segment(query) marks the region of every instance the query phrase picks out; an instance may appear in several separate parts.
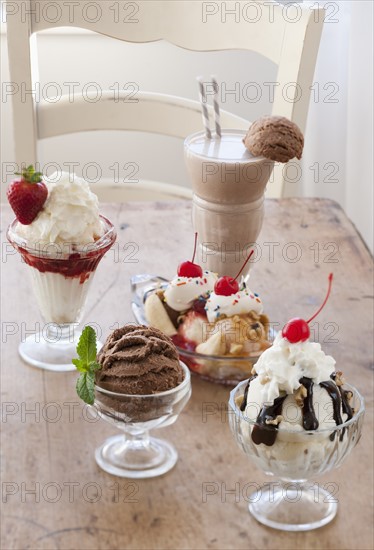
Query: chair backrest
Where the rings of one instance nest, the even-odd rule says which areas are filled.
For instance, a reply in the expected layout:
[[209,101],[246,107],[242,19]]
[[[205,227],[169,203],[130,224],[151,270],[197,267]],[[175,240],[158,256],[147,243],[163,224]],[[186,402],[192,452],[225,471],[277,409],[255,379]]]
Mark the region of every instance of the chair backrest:
[[[137,103],[119,103],[113,94],[104,94],[99,102],[92,103],[82,100],[71,102],[66,98],[56,103],[35,103],[32,96],[18,93],[16,87],[21,85],[31,91],[36,75],[36,53],[33,38],[38,31],[64,26],[81,28],[129,42],[151,42],[163,39],[177,46],[196,51],[209,51],[243,49],[258,52],[278,65],[278,73],[274,93],[272,112],[289,118],[305,129],[312,81],[324,18],[324,9],[303,8],[299,5],[283,6],[271,1],[227,2],[144,0],[133,1],[120,0],[113,3],[106,0],[52,3],[36,0],[23,0],[16,2],[7,0],[5,7],[6,14],[10,76],[14,87],[12,98],[15,142],[15,159],[18,164],[36,162],[37,140],[53,136],[89,130],[138,130],[182,137],[201,128],[200,106],[198,102],[161,94],[136,93]],[[222,118],[222,127],[248,128],[249,121],[224,112]],[[269,196],[281,196],[284,186],[279,170],[269,187]]]

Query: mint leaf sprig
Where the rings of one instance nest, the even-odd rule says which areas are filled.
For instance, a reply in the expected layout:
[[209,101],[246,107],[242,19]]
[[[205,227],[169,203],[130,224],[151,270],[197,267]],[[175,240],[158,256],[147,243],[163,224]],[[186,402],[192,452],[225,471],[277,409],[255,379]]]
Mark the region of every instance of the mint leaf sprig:
[[95,395],[95,372],[101,368],[101,365],[96,362],[97,349],[96,336],[94,329],[90,326],[86,326],[82,332],[76,349],[79,357],[78,359],[73,359],[72,362],[80,373],[79,377],[76,384],[76,390],[79,397],[86,403],[93,406]]

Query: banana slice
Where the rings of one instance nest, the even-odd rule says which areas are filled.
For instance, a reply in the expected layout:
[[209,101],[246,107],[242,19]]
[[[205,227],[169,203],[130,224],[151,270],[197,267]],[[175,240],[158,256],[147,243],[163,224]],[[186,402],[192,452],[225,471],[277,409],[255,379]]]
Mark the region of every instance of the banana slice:
[[156,294],[152,294],[146,299],[145,306],[145,314],[146,318],[150,325],[160,330],[169,337],[177,334],[177,331],[170,319],[158,295]]
[[196,347],[196,352],[206,355],[224,355],[226,352],[226,345],[225,340],[222,336],[221,331],[218,331],[208,338],[207,341],[200,344]]

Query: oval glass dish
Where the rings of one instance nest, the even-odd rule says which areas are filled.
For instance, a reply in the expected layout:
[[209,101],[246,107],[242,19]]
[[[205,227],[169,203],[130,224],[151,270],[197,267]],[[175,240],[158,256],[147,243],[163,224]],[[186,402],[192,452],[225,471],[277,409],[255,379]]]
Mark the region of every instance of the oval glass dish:
[[[181,359],[189,368],[191,372],[206,380],[230,386],[235,385],[239,382],[246,379],[250,376],[253,365],[255,364],[262,352],[256,352],[246,356],[231,357],[225,356],[207,355],[196,352],[192,349],[181,347],[176,339],[174,342],[178,350]],[[159,289],[164,289],[167,285],[169,281],[161,277],[149,274],[140,274],[134,276],[130,279],[131,283],[132,299],[132,310],[135,318],[138,323],[145,325],[149,324],[145,316],[145,311],[144,304],[149,294]],[[274,332],[270,327],[269,336],[269,341],[272,342],[274,338]]]

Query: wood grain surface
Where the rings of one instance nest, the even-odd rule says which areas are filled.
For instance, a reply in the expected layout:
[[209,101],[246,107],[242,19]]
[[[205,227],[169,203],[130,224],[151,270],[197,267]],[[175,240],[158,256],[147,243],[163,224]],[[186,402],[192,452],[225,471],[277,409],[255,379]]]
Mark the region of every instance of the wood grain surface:
[[[266,202],[266,216],[251,277],[251,287],[261,294],[271,320],[281,326],[294,315],[309,318],[325,294],[328,273],[333,270],[335,277],[333,291],[327,306],[318,318],[318,337],[325,351],[333,355],[348,381],[365,395],[367,412],[361,441],[341,468],[318,480],[320,484],[335,488],[339,504],[338,514],[332,523],[316,531],[297,534],[276,531],[258,524],[247,512],[247,483],[261,483],[267,477],[256,469],[235,444],[228,427],[226,411],[229,389],[194,378],[192,398],[176,423],[159,434],[177,445],[179,460],[174,470],[159,478],[134,482],[110,476],[99,469],[94,460],[94,449],[116,431],[109,424],[91,418],[75,394],[76,373],[51,373],[26,366],[18,356],[17,347],[21,338],[42,323],[29,282],[26,267],[6,243],[5,232],[12,215],[8,206],[2,208],[2,362],[1,369],[2,413],[2,549],[301,549],[373,549],[372,507],[373,503],[373,427],[372,404],[373,310],[372,260],[357,231],[336,203],[317,199],[284,199]],[[135,203],[103,206],[102,211],[117,225],[119,238],[115,250],[108,253],[100,265],[89,293],[84,322],[98,324],[105,338],[115,325],[131,321],[129,276],[147,271],[169,277],[175,273],[177,262],[190,256],[193,240],[190,203]]]

